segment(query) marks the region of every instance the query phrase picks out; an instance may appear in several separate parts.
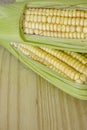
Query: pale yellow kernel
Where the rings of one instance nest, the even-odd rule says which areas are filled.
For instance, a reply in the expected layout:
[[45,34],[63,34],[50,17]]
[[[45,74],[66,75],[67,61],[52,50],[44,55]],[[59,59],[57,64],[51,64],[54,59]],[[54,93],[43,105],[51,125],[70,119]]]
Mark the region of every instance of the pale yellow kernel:
[[68,38],[69,38],[69,33],[65,33],[65,37]]
[[76,32],[82,32],[83,28],[84,27],[78,26],[76,28]]
[[65,38],[65,34],[66,33],[62,32],[62,38]]
[[34,12],[35,15],[37,15],[39,11],[38,12],[38,8],[36,8]]
[[81,18],[80,21],[80,25],[83,26],[84,24],[84,20],[85,22],[84,18]]
[[52,9],[50,9],[49,15],[53,16],[54,12],[54,10]]
[[[71,66],[75,66],[74,65],[76,61],[73,59],[72,58],[72,62],[69,62]],[[69,58],[70,58],[70,57],[69,56]]]
[[65,17],[64,20],[64,25],[67,25],[68,23],[68,18]]
[[73,10],[72,12],[72,16],[75,17],[76,17],[76,10]]
[[44,9],[46,8],[42,9],[41,15],[46,15],[47,17],[46,9]]
[[32,24],[31,22],[28,22],[28,28],[31,28]]
[[80,10],[76,11],[76,17],[80,17],[80,11],[78,11]]
[[57,14],[57,9],[54,9],[54,16],[58,15]]
[[38,22],[41,22],[42,18],[42,16],[40,15],[36,16],[38,17]]
[[42,22],[46,22],[46,16],[42,16]]
[[87,33],[87,27],[83,27],[83,32],[86,33]]
[[29,29],[28,28],[24,28],[24,32],[25,34],[29,34]]
[[54,25],[52,24],[50,24],[50,31],[53,31],[54,27]]
[[65,14],[65,10],[61,10],[61,16],[64,16]]
[[62,37],[62,33],[60,32],[57,33],[57,34],[60,39]]
[[50,14],[50,9],[46,9],[46,15],[49,16]]
[[75,77],[75,80],[79,79],[79,77],[80,73],[76,73],[74,79]]
[[73,38],[77,39],[75,38],[77,38],[77,33],[75,31],[73,34]]
[[33,21],[34,19],[34,15],[30,15],[30,17],[29,21]]
[[41,13],[40,9],[38,9],[38,15],[42,15],[42,11]]
[[70,28],[68,24],[66,27],[66,32],[69,32],[70,30]]
[[62,26],[60,25],[59,24],[57,28],[59,32],[60,31],[61,31]]
[[32,8],[31,14],[33,14],[31,15],[35,14],[36,9]]
[[32,29],[35,29],[35,23],[32,23],[31,26]]
[[77,33],[77,38],[80,39],[81,37],[80,38],[80,33]]
[[45,30],[43,33],[44,36],[47,36],[47,32]]
[[68,25],[71,25],[72,23],[72,18],[68,18]]
[[50,32],[50,36],[53,37],[54,36],[53,32]]
[[55,21],[58,25],[60,22],[60,17],[56,17],[56,21]]
[[25,21],[29,21],[30,18],[29,15],[25,15]]
[[46,23],[43,23],[42,28],[44,30],[46,30]]
[[47,36],[50,36],[50,33],[51,32],[47,31]]
[[69,38],[73,38],[73,35],[70,31],[69,34]]
[[66,65],[66,67],[64,71],[65,74],[68,74],[69,67],[68,69]]
[[53,16],[52,19],[52,23],[56,23],[56,16]]
[[69,70],[68,74],[72,80],[73,78],[74,80],[75,75],[75,71],[74,73],[72,69],[71,73]]
[[83,73],[87,76],[87,66],[83,65],[82,68]]
[[87,19],[84,19],[84,26],[87,26]]
[[74,25],[76,24],[76,19],[74,18],[72,18],[72,20],[71,24]]
[[65,10],[65,17],[68,17],[69,15],[69,10]]
[[39,34],[39,30],[38,29],[34,29],[34,32],[37,36]]
[[50,24],[48,23],[46,23],[46,30],[49,31],[50,29]]
[[74,62],[73,66],[74,66],[77,70],[80,64],[79,62]]
[[44,29],[43,28],[42,26],[44,25],[40,22],[38,28],[40,30]]
[[61,17],[60,20],[60,24],[63,24],[64,22],[64,17]]
[[57,15],[60,16],[61,14],[61,10],[59,8],[57,11]]
[[39,23],[35,23],[37,24],[35,26],[37,30],[39,27]]
[[43,30],[39,30],[39,35],[42,36],[43,36]]
[[81,80],[85,82],[87,81],[87,79],[85,75],[83,74],[81,74],[80,77]]
[[54,32],[54,37],[57,37],[57,32]]
[[33,29],[29,29],[29,34],[33,34],[34,33]]
[[81,34],[80,34],[82,39],[86,38],[85,37],[84,33],[82,31]]
[[66,26],[64,25],[62,25],[61,31],[64,32],[66,31]]
[[69,10],[69,17],[72,17],[73,11],[71,10]]
[[76,80],[77,83],[82,84],[84,83],[80,78]]
[[28,27],[28,22],[27,21],[23,21],[23,27]]
[[34,15],[34,20],[33,18],[34,22],[36,22],[38,21],[38,16],[36,15]]
[[54,31],[57,31],[57,24],[54,24]]
[[76,25],[79,25],[80,23],[80,18],[76,18]]
[[39,10],[41,13],[44,12],[44,9],[40,8]]
[[38,10],[38,14],[41,15],[42,15],[43,10],[41,8]]
[[42,12],[46,12],[46,8],[42,8]]
[[80,14],[81,17],[84,17],[85,16],[85,12],[83,11],[81,11]]
[[47,22],[50,23],[52,22],[52,17],[50,16],[47,17]]
[[70,32],[75,32],[76,31],[75,26],[70,26]]

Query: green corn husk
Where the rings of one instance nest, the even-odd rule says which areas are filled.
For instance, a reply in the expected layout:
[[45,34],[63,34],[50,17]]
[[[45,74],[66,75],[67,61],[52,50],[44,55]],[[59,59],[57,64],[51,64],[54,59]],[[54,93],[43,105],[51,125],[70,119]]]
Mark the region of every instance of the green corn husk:
[[[29,58],[12,46],[12,43],[20,44],[20,43],[24,44],[28,44],[40,46],[44,46],[49,47],[56,48],[64,50],[69,50],[79,52],[87,52],[86,45],[87,45],[87,41],[76,40],[67,40],[55,38],[51,38],[39,37],[30,36],[30,39],[24,36],[21,31],[20,20],[21,22],[21,15],[23,14],[24,8],[27,6],[25,5],[34,6],[38,5],[41,6],[55,6],[55,2],[60,6],[68,6],[68,7],[72,8],[69,6],[73,4],[73,7],[77,7],[84,8],[86,9],[87,5],[86,6],[86,0],[83,1],[84,4],[77,4],[82,2],[79,1],[80,2],[74,0],[72,4],[69,2],[71,1],[63,1],[63,4],[61,5],[61,0],[58,3],[57,0],[56,0],[53,2],[49,1],[51,2],[44,1],[44,2],[35,1],[33,0],[31,3],[31,1],[27,4],[27,0],[26,1],[26,2],[21,2],[18,0],[17,1],[17,3],[0,6],[0,44],[4,47],[12,54],[16,57],[24,64],[42,77],[51,83],[55,86],[72,96],[78,98],[78,99],[87,100],[87,84],[79,84],[69,80],[65,78],[59,74],[51,70],[45,66],[40,63],[33,60]],[[67,5],[66,4],[67,2]]]
[[[80,0],[76,0],[78,1],[73,0],[72,2],[68,0],[53,0],[55,1],[51,0],[52,1],[47,0],[43,1],[39,0],[29,0],[31,1],[26,0],[23,2],[19,2],[19,0],[17,0],[17,2],[12,4],[2,5],[0,7],[0,39],[9,41],[8,40],[10,39],[11,42],[21,42],[25,44],[30,44],[38,46],[44,46],[49,47],[56,48],[64,50],[68,50],[78,52],[82,52],[86,53],[87,51],[87,39],[71,39],[57,38],[34,35],[28,35],[28,36],[23,34],[21,27],[22,20],[21,19],[23,13],[25,8],[28,6],[29,7],[57,7],[61,8],[78,9],[82,9],[87,10],[87,4],[86,0],[83,0],[83,2]],[[20,0],[22,1],[24,0]]]

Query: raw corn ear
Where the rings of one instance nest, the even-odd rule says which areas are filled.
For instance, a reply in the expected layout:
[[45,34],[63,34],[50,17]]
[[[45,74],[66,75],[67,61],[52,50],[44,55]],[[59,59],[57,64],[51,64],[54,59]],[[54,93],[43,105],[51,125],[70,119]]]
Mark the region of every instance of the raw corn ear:
[[[37,61],[51,69],[72,80],[78,83],[79,83],[83,84],[87,82],[87,66],[86,66],[78,61],[76,59],[74,62],[76,62],[74,66],[74,64],[69,64],[69,62],[73,62],[73,60],[73,58],[68,56],[70,55],[68,54],[67,56],[64,52],[60,51],[59,52],[54,50],[54,53],[52,50],[48,51],[46,50],[48,49],[33,46],[21,44],[18,45],[14,44],[14,47],[18,49],[20,51],[27,56],[29,56],[29,58],[33,58],[32,59]],[[80,70],[74,67],[76,67],[76,63],[78,66],[80,63],[81,68]],[[64,60],[64,58],[68,58],[69,59],[70,58],[71,61],[65,60],[62,61],[62,58],[62,56]]]
[[[49,60],[46,62],[45,63],[46,59],[43,63],[42,61],[41,54],[43,54],[42,58],[43,57],[44,59],[44,53],[41,53],[44,51],[37,53],[39,52],[35,50],[39,50],[36,48],[38,47],[32,48],[33,47],[35,46],[30,46],[31,48],[31,53],[26,47],[28,46],[27,44],[27,46],[23,44],[12,42],[11,43],[7,41],[3,40],[0,40],[0,44],[1,42],[3,46],[16,57],[25,65],[32,70],[45,79],[55,86],[62,90],[63,91],[79,99],[87,100],[87,89],[86,76],[75,70],[73,71],[77,72],[74,74],[77,75],[76,73],[78,72],[78,74],[80,73],[81,75],[79,76],[83,75],[81,79],[78,81],[81,81],[77,83],[77,80],[74,81],[75,77],[74,79],[69,78],[72,76],[66,76],[66,72],[61,71],[61,66],[58,68],[56,68],[54,62],[53,64],[53,60],[56,58],[50,59],[54,56],[49,56],[49,53],[47,59]],[[40,48],[39,48],[39,49],[43,50]],[[66,71],[68,70],[66,69],[65,69]],[[63,64],[62,65],[63,67]]]
[[[57,49],[57,48],[61,50],[67,50],[75,52],[87,52],[86,46],[87,42],[87,8],[85,8],[84,4],[80,7],[78,6],[77,8],[74,4],[73,7],[66,7],[66,5],[60,4],[62,5],[61,8],[58,4],[58,6],[55,5],[51,6],[52,5],[46,6],[46,7],[42,5],[38,6],[29,6],[29,5],[25,7],[23,14],[21,18],[21,30],[23,38],[27,40],[25,41],[33,42],[32,44],[34,45],[41,46],[43,45],[47,47],[51,47]],[[84,47],[83,45],[84,43]]]
[[52,37],[64,38],[77,39],[86,39],[87,37],[87,10],[83,10],[69,9],[65,9],[49,8],[27,8],[24,13],[23,28],[23,32],[26,34],[36,35]]
[[29,1],[22,2],[18,2],[11,4],[1,5],[0,8],[0,38],[1,40],[5,40],[11,43],[12,42],[35,45],[40,46],[51,47],[56,49],[65,50],[76,52],[78,52],[87,53],[87,4],[86,0],[83,0],[82,4],[81,0],[75,1],[75,0],[71,2],[72,1],[66,0],[67,1],[63,0],[49,0],[42,1],[38,0],[31,0]]

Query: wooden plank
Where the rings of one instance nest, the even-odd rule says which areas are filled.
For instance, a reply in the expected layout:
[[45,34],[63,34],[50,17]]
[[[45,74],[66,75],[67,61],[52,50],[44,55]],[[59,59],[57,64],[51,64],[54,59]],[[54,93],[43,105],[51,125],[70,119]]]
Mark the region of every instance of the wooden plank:
[[[20,64],[18,60],[17,60],[12,56],[4,49],[0,47],[0,130],[30,130],[38,130],[37,111],[37,99],[36,80],[36,76],[32,71],[27,69],[27,68]],[[32,81],[33,79],[33,83]]]

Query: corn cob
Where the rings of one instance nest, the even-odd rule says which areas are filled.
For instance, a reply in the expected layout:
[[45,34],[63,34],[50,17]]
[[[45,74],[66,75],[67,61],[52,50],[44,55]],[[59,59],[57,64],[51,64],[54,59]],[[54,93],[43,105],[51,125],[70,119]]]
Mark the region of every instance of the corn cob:
[[65,9],[49,8],[28,8],[25,10],[23,23],[22,28],[23,26],[23,31],[25,34],[38,35],[42,36],[57,37],[62,38],[79,39],[86,39],[87,37],[87,10],[74,10],[76,9],[71,10]]
[[39,47],[32,46],[28,45],[20,44],[18,45],[14,44],[14,48],[15,47],[24,54],[37,61],[38,61],[44,65],[59,73],[61,73],[61,75],[62,75],[69,78],[78,83],[86,83],[87,78],[85,74],[83,74],[75,69],[64,62],[61,62],[63,61],[57,58],[57,57],[50,54],[44,50]]

